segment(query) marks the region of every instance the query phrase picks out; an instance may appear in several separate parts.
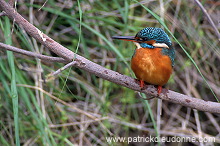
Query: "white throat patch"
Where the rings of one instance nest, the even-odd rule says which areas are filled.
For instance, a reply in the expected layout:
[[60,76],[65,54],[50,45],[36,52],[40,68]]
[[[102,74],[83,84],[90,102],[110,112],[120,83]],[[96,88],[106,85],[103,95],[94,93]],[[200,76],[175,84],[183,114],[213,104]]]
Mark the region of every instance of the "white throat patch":
[[154,45],[152,46],[164,48],[170,48],[164,43],[155,43],[151,45]]
[[[166,48],[170,48],[164,43],[155,43],[151,45],[155,47]],[[138,49],[142,48],[139,43],[135,42],[133,43],[137,46],[137,50]]]
[[137,46],[137,50],[138,49],[142,48],[139,43],[135,42],[133,43]]

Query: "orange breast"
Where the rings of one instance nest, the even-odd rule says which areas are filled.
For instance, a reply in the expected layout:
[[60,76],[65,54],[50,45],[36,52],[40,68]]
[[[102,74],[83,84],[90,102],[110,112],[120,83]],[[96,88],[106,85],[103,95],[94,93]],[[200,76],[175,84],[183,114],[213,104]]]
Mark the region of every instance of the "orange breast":
[[151,49],[145,48],[139,48],[141,49],[136,49],[136,51],[131,61],[131,67],[135,74],[138,79],[154,85],[158,85],[162,86],[166,84],[168,81],[172,72],[172,67],[170,58],[166,55],[163,55],[161,52],[162,49],[160,48]]

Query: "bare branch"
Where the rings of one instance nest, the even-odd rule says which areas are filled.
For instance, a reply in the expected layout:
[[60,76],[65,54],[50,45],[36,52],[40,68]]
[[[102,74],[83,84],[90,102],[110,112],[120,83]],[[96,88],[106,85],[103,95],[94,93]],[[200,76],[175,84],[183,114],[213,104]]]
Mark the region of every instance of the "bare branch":
[[[14,0],[9,0],[9,5],[12,7],[14,7]],[[0,13],[0,18],[2,16],[6,16],[6,13],[4,11]]]
[[34,52],[28,51],[21,49],[8,45],[1,43],[0,44],[0,48],[4,49],[18,53],[29,56],[41,59],[46,61],[55,62],[66,63],[68,62],[64,59],[60,57],[52,57],[40,54]]
[[74,57],[74,53],[61,45],[46,35],[37,28],[35,27],[25,19],[19,14],[18,14],[14,8],[13,8],[7,3],[3,0],[0,0],[0,9],[4,11],[9,18],[14,21],[22,27],[27,33],[38,41],[53,52],[59,56],[70,62]]
[[56,71],[48,75],[47,74],[47,78],[46,81],[50,81],[48,80],[55,78],[53,77],[59,74],[64,70],[72,66],[75,66],[73,65],[77,62],[75,61],[73,61],[69,63],[64,66]]
[[6,14],[4,11],[0,13],[0,17],[3,16],[7,15]]
[[74,66],[96,75],[97,76],[104,79],[109,81],[139,92],[143,92],[151,97],[155,97],[178,104],[195,109],[202,111],[205,111],[215,113],[220,113],[220,103],[206,101],[199,99],[187,96],[170,90],[166,93],[162,93],[158,96],[156,88],[152,85],[145,86],[145,89],[143,90],[140,89],[139,84],[136,80],[128,76],[123,75],[117,72],[110,70],[90,61],[87,59],[79,55],[75,54],[71,51],[61,45],[43,33],[38,29],[31,24],[26,20],[19,14],[9,5],[3,0],[0,0],[0,9],[1,9],[6,12],[7,16],[13,20],[23,28],[27,33],[38,41],[46,47],[55,53],[59,56],[63,58],[68,62],[70,62],[74,59],[73,67]]

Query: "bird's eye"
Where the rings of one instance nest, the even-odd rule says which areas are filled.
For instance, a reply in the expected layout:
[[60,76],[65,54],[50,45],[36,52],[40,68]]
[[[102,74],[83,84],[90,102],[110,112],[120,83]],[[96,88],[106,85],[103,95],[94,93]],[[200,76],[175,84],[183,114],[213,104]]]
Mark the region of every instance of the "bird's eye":
[[139,41],[143,42],[148,40],[146,39],[148,38],[139,38]]
[[136,37],[135,39],[140,42],[146,41],[146,38],[142,38]]

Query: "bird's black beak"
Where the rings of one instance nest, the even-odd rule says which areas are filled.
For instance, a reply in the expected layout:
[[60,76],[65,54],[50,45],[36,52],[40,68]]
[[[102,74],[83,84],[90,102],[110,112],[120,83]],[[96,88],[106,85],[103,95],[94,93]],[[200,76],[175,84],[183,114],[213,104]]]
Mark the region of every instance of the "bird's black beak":
[[118,39],[127,41],[131,41],[136,42],[135,36],[112,36],[112,39]]

